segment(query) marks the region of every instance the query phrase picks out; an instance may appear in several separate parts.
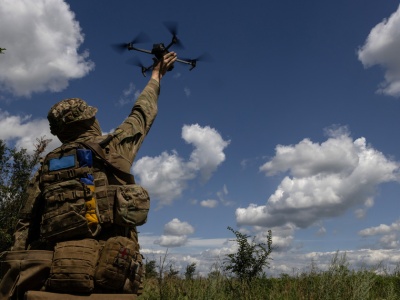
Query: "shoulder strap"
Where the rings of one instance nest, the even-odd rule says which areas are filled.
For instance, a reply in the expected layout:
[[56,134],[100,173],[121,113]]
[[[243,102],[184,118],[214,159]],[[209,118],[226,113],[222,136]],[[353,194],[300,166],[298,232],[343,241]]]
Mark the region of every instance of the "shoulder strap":
[[[134,176],[131,174],[123,171],[119,169],[109,162],[106,158],[104,154],[103,149],[100,145],[100,144],[104,144],[104,141],[99,144],[100,143],[90,142],[80,142],[82,145],[92,150],[95,154],[102,159],[106,166],[111,168],[115,174],[129,184],[133,184],[135,183]],[[111,140],[108,136],[105,140]]]

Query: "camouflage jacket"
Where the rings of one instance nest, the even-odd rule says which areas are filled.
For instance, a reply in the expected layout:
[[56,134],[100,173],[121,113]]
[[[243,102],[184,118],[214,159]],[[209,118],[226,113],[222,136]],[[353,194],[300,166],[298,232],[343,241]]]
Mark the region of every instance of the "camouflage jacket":
[[[159,83],[153,79],[150,80],[136,101],[128,117],[115,131],[118,132],[109,143],[110,155],[125,160],[131,166],[141,145],[149,131],[157,114],[157,105],[160,88]],[[41,201],[41,192],[39,184],[40,172],[40,168],[31,180],[28,187],[28,199],[20,214],[21,215],[14,234],[14,244],[11,250],[16,251],[36,248],[35,243],[40,237],[40,230],[41,212],[44,203]],[[112,182],[112,184],[124,184],[122,179],[115,177],[116,182]]]

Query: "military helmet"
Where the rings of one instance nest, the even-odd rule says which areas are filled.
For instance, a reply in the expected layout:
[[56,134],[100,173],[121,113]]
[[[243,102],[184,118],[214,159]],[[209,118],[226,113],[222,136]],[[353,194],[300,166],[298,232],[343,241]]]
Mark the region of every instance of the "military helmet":
[[47,117],[50,124],[50,129],[52,134],[56,135],[61,132],[64,126],[77,121],[86,120],[94,117],[97,111],[97,108],[90,106],[83,100],[79,98],[69,98],[61,101],[52,106],[49,112]]

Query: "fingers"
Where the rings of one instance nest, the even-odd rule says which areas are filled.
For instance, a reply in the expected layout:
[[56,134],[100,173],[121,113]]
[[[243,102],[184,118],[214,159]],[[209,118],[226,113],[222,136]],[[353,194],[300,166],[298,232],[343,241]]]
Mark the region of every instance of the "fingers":
[[176,60],[177,58],[177,54],[174,52],[170,52],[166,54],[163,57],[164,62],[167,66],[171,66]]
[[177,59],[177,54],[174,52],[169,52],[165,54],[161,60],[155,61],[155,65],[154,65],[152,74],[152,78],[157,80],[160,81],[163,76],[167,71],[172,69],[173,65]]

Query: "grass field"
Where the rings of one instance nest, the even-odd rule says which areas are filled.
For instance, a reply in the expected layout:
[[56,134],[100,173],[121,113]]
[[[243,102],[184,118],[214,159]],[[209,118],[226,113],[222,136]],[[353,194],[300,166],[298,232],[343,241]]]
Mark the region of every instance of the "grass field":
[[331,299],[378,300],[400,300],[400,273],[396,271],[390,273],[379,267],[370,270],[364,269],[352,270],[346,261],[345,255],[341,256],[337,255],[332,258],[332,262],[327,270],[318,270],[317,266],[311,265],[308,272],[296,274],[283,274],[278,277],[269,277],[265,275],[259,278],[255,278],[248,282],[243,282],[219,272],[213,272],[211,276],[205,277],[197,277],[193,279],[183,279],[176,276],[172,277],[154,278],[146,279],[144,293],[139,299],[175,299],[208,299],[212,300],[239,299],[262,299],[325,300]]

